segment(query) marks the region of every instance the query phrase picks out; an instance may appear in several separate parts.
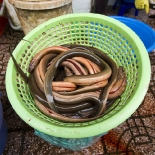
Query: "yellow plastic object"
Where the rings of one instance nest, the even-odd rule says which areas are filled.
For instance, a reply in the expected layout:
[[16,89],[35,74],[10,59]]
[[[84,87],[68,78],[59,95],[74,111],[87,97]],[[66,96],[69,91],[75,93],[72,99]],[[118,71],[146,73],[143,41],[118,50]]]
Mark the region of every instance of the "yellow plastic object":
[[145,9],[146,13],[150,12],[149,11],[149,1],[147,0],[135,0],[135,5],[137,9]]

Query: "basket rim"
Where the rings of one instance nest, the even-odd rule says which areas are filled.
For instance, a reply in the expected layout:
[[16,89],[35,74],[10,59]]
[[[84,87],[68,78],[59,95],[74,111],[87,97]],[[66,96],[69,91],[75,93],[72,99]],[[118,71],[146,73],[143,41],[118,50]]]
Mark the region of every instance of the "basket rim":
[[[31,113],[25,109],[24,104],[19,104],[21,103],[16,101],[18,101],[18,97],[17,97],[12,84],[13,82],[12,74],[13,72],[13,67],[14,67],[12,59],[10,59],[8,65],[6,73],[6,88],[8,97],[13,108],[20,117],[27,123],[34,128],[42,132],[53,136],[58,137],[67,138],[80,138],[89,137],[101,134],[106,132],[116,127],[122,123],[134,113],[134,112],[139,106],[143,100],[146,93],[148,89],[149,84],[151,75],[150,61],[148,55],[148,54],[144,45],[137,35],[129,28],[124,24],[115,19],[112,18],[107,16],[94,14],[92,13],[77,13],[73,14],[70,14],[61,16],[50,20],[40,25],[27,34],[24,38],[26,40],[30,40],[31,42],[31,36],[39,31],[39,30],[52,22],[54,22],[69,18],[79,17],[84,18],[90,17],[93,18],[97,18],[110,21],[113,22],[122,28],[132,36],[137,44],[137,50],[141,51],[140,58],[143,62],[142,65],[141,63],[143,69],[142,70],[139,85],[136,92],[135,92],[134,96],[131,97],[129,103],[124,105],[124,107],[113,116],[112,116],[105,120],[88,126],[76,126],[72,127],[68,126],[63,127],[56,124],[51,124],[48,122],[42,121],[42,119],[41,118],[37,118]],[[25,41],[22,40],[17,46],[13,53],[14,55],[18,54],[18,49],[21,49],[25,42]]]

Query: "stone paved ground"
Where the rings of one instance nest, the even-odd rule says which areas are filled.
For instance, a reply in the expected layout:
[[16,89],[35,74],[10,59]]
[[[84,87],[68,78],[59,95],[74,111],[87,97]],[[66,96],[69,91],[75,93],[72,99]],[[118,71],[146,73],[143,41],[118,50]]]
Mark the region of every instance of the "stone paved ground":
[[[4,34],[0,38],[0,91],[3,93],[2,102],[4,110],[4,116],[7,122],[8,128],[8,138],[5,150],[4,151],[4,155],[56,155],[60,154],[65,155],[127,155],[154,155],[155,153],[155,50],[149,54],[151,62],[152,75],[149,88],[144,100],[141,105],[130,118],[120,125],[111,131],[106,135],[102,137],[93,145],[84,150],[75,152],[71,151],[52,145],[38,137],[34,135],[34,129],[29,126],[24,122],[20,118],[15,112],[12,108],[8,100],[5,89],[5,74],[8,61],[9,57],[8,51],[10,42],[14,48],[24,36],[23,32],[19,31],[14,31],[8,26],[5,30]],[[136,18],[149,24],[153,28],[155,28],[155,19],[148,19],[144,12],[140,11],[138,16]],[[111,7],[107,7],[106,12],[107,15],[116,15],[117,10],[112,10]],[[131,11],[124,15],[128,16],[133,17],[134,10],[129,10]]]

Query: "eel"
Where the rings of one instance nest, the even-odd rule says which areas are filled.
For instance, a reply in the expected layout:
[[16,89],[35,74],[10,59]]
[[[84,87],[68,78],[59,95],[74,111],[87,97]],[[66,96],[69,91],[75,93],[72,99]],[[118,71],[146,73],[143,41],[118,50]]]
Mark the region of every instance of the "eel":
[[[78,81],[79,78],[83,83],[83,80],[88,82],[89,80],[89,85],[96,82],[107,79],[111,74],[111,68],[109,67],[107,63],[106,63],[101,59],[94,54],[93,53],[82,50],[73,49],[62,53],[58,55],[50,66],[46,73],[45,78],[44,87],[44,91],[48,102],[54,111],[55,111],[55,106],[54,99],[53,97],[51,84],[53,80],[56,70],[60,65],[63,61],[69,58],[77,56],[87,57],[88,58],[95,63],[101,68],[105,68],[99,73],[98,73],[91,75],[82,75],[78,76],[75,75],[67,77],[65,78],[73,77],[75,77],[71,79]],[[99,112],[102,107],[102,103],[98,104],[98,99],[90,96],[87,100],[91,101],[92,103],[92,100],[97,103],[98,107],[98,109],[95,115],[95,116],[99,115]],[[82,78],[79,77],[83,76],[82,77]],[[74,82],[73,82],[73,83],[77,84]],[[77,80],[76,77],[78,78]],[[68,81],[71,82],[73,81]],[[65,79],[64,81],[66,81]]]
[[[27,77],[25,73],[21,70],[15,59],[13,61],[17,63],[16,67],[18,71],[29,86],[33,97],[37,106],[42,112],[51,117],[64,122],[83,122],[93,120],[98,118],[104,115],[105,105],[108,99],[115,99],[123,93],[125,89],[126,85],[126,76],[123,70],[118,74],[118,68],[114,61],[107,56],[107,55],[100,51],[94,48],[75,48],[70,50],[66,47],[61,48],[61,46],[54,46],[58,49],[56,52],[53,47],[52,50],[56,57],[53,61],[45,75],[46,67],[45,69],[44,63],[40,64],[40,70],[38,68],[37,70],[39,77],[44,83],[44,92],[37,88],[39,83],[34,79],[34,70],[39,67],[39,63],[43,57],[49,54],[49,48],[45,49],[43,53],[38,53],[32,60],[29,66],[30,76],[31,77]],[[105,82],[109,77],[109,80],[104,89],[102,88],[100,93],[96,92],[96,96],[91,94],[91,92],[85,93],[81,97],[77,91],[80,99],[74,98],[76,96],[69,96],[71,105],[68,106],[69,103],[67,99],[65,104],[64,98],[61,103],[59,99],[54,99],[62,94],[56,94],[52,89],[56,86],[50,86],[56,84],[53,81],[56,70],[60,65],[63,60],[71,58],[71,57],[75,58],[78,56],[86,58],[91,58],[87,60],[91,66],[96,66],[93,67],[94,73],[93,75],[80,75],[81,79],[94,80],[93,84],[101,83],[104,78]],[[79,119],[73,118],[69,118],[61,115],[59,112],[64,112],[69,113],[74,112],[82,117]],[[105,77],[100,78],[97,82],[89,76],[95,76],[92,78],[96,78],[102,76],[103,72],[107,73]],[[76,75],[72,75],[69,77],[65,77],[65,82],[67,78],[73,79],[77,82]],[[83,104],[78,105],[81,101]],[[104,69],[100,73],[100,69]],[[57,84],[61,84],[59,80]],[[91,87],[89,83],[87,87]],[[64,84],[63,88],[67,87]],[[42,77],[39,72],[42,73]],[[13,56],[12,54],[12,58],[15,58]],[[42,70],[44,70],[44,72],[41,72]],[[71,83],[73,81],[68,81]],[[79,83],[74,83],[77,84]]]
[[99,115],[103,114],[106,109],[106,104],[110,90],[111,90],[117,79],[118,72],[118,68],[117,64],[112,60],[114,59],[112,59],[100,50],[93,47],[85,47],[82,45],[63,45],[65,46],[72,49],[84,49],[82,48],[88,49],[86,50],[92,52],[106,62],[110,67],[112,71],[112,74],[109,80],[107,85],[102,89],[99,96],[99,101],[101,105],[102,103],[102,107],[100,109]]
[[29,72],[31,72],[36,66],[44,56],[52,52],[54,54],[59,54],[65,51],[69,50],[69,48],[61,46],[53,46],[45,48],[36,54],[30,62],[29,67]]

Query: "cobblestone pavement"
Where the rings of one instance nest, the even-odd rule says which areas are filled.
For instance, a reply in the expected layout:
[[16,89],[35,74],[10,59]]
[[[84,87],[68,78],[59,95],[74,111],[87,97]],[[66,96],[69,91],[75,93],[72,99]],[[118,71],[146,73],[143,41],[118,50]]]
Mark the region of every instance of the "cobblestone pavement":
[[[24,36],[23,32],[19,31],[14,31],[8,26],[3,34],[0,38],[0,91],[3,93],[2,102],[4,110],[4,116],[7,122],[8,128],[8,138],[5,150],[4,151],[4,155],[56,155],[60,154],[65,155],[127,155],[155,155],[155,51],[151,52],[149,55],[151,62],[151,67],[152,71],[150,85],[147,93],[142,103],[132,116],[123,123],[114,129],[108,132],[108,134],[102,137],[93,145],[84,150],[75,152],[58,147],[52,145],[38,137],[34,135],[34,129],[29,126],[24,122],[20,118],[15,112],[12,108],[8,100],[5,89],[5,74],[7,65],[9,58],[8,50],[11,42],[12,44],[12,48],[14,48]],[[155,26],[155,19],[148,19],[142,12],[140,17],[140,15],[136,18],[149,24],[153,29]],[[117,10],[112,10],[111,8],[106,8],[107,15],[115,15]],[[125,15],[133,17],[133,9]]]

